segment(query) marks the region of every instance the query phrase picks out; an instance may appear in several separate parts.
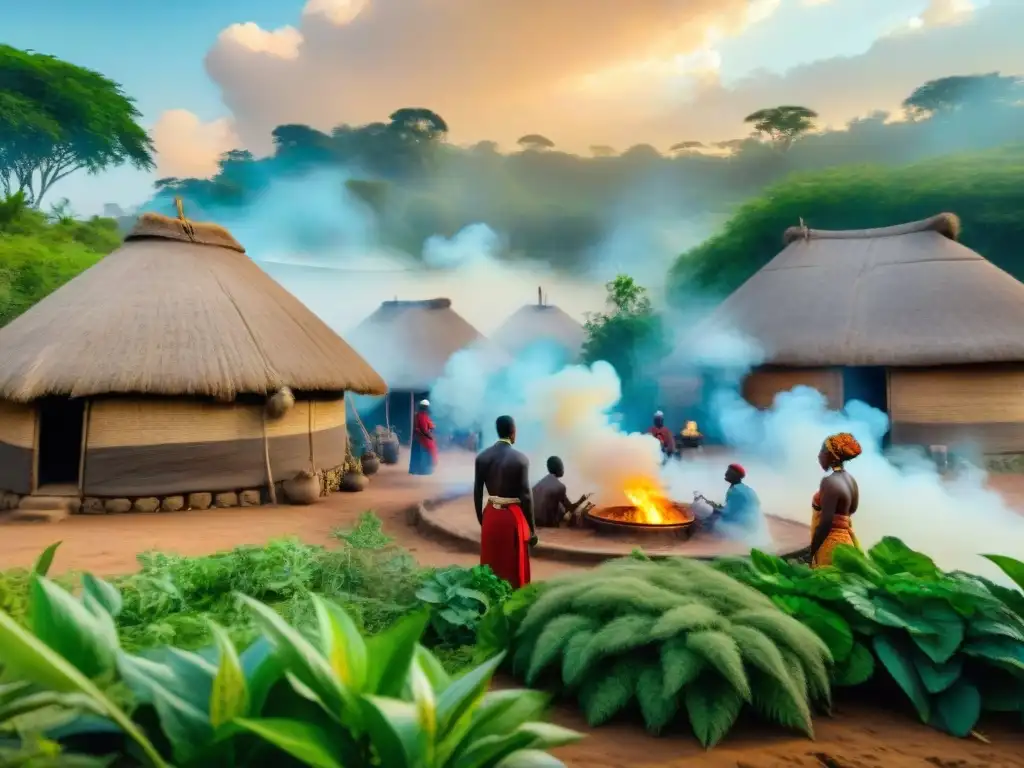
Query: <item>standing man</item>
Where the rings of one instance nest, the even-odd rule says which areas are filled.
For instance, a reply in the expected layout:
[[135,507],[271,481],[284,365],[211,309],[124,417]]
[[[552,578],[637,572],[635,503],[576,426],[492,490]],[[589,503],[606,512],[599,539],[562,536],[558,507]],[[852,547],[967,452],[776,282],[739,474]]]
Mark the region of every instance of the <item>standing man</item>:
[[659,410],[654,414],[653,425],[647,432],[657,438],[661,444],[663,458],[667,459],[675,454],[675,441],[672,432],[664,424],[664,416],[663,412]]
[[541,527],[558,527],[561,522],[570,523],[579,507],[587,500],[588,495],[584,494],[574,503],[569,500],[566,487],[561,479],[564,474],[564,464],[558,456],[551,456],[547,461],[548,474],[533,487],[533,496],[536,524]]
[[410,462],[409,473],[416,475],[432,475],[438,460],[438,449],[435,434],[435,426],[429,414],[430,404],[428,400],[424,399],[420,403],[414,418],[413,431],[410,453]]
[[[515,590],[530,583],[530,559],[528,547],[537,544],[527,457],[513,447],[516,437],[516,428],[512,416],[504,415],[496,419],[497,442],[477,455],[475,466],[474,499],[475,511],[481,526],[481,565],[488,565],[498,577],[507,580]],[[482,499],[485,487],[489,498],[485,507]]]

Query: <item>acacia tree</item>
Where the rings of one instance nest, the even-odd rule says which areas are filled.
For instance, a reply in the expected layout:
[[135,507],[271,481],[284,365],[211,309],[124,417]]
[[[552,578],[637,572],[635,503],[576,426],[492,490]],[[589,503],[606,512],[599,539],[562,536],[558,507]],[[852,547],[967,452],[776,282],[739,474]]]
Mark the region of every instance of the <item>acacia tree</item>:
[[677,153],[688,152],[697,149],[702,149],[706,147],[702,142],[691,140],[687,141],[683,141],[672,145],[669,149],[670,152]]
[[1024,99],[1024,89],[1020,78],[994,72],[980,75],[952,76],[929,81],[918,87],[902,103],[904,110],[912,117],[920,119],[951,113],[968,108],[989,107],[997,105],[1012,105]]
[[137,122],[140,116],[133,100],[125,95],[118,84],[98,73],[44,54],[22,51],[10,46],[0,45],[0,178],[5,194],[21,191],[36,208],[55,183],[80,170],[95,173],[127,163],[139,169],[153,169],[153,145],[147,133]]
[[809,108],[801,106],[785,105],[758,110],[745,117],[744,122],[752,125],[756,133],[767,138],[779,149],[787,151],[795,140],[815,127],[814,121],[818,118],[818,114]]
[[517,144],[525,150],[530,151],[542,151],[554,148],[556,144],[548,138],[539,134],[528,134],[521,137],[517,140]]

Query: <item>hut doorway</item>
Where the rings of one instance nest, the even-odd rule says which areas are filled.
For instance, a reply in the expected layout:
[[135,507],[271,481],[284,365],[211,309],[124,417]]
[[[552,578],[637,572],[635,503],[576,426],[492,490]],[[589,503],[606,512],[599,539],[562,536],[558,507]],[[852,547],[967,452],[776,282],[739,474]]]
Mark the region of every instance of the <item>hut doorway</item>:
[[[843,399],[844,405],[852,400],[857,400],[888,415],[889,411],[888,392],[888,373],[885,367],[876,366],[872,367],[849,367],[843,369]],[[888,431],[882,443],[887,445],[889,440]]]
[[79,486],[86,400],[82,398],[47,398],[38,402],[39,423],[37,487],[52,486],[70,486],[77,490]]

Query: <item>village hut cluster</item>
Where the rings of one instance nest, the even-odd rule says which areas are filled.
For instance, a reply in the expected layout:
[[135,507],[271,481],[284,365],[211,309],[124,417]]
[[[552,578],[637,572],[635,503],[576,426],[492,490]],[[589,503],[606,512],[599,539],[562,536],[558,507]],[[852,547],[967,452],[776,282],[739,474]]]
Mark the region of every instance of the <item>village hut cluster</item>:
[[987,455],[1024,453],[1024,284],[959,242],[960,221],[948,212],[926,220],[884,228],[847,231],[821,231],[799,226],[784,232],[784,249],[723,302],[708,321],[736,329],[760,341],[767,360],[744,380],[744,397],[758,408],[769,408],[777,394],[802,384],[819,390],[836,409],[855,398],[886,413],[890,419],[889,444],[931,447],[941,453],[959,446]]

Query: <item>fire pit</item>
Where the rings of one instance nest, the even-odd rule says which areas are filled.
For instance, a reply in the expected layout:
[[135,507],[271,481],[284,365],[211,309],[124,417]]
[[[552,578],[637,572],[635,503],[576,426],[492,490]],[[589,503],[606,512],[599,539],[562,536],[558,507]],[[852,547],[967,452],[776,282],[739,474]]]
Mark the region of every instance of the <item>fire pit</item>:
[[588,511],[584,517],[586,524],[599,534],[640,539],[648,543],[652,537],[676,540],[689,540],[697,526],[689,504],[669,500],[651,491],[634,489],[624,493],[632,505],[596,507]]
[[680,540],[688,540],[693,534],[695,527],[694,517],[689,511],[689,505],[677,502],[668,502],[665,511],[670,513],[663,522],[655,523],[646,522],[641,511],[636,506],[621,506],[597,507],[589,511],[585,517],[587,523],[597,534],[634,537],[648,540],[653,537]]

